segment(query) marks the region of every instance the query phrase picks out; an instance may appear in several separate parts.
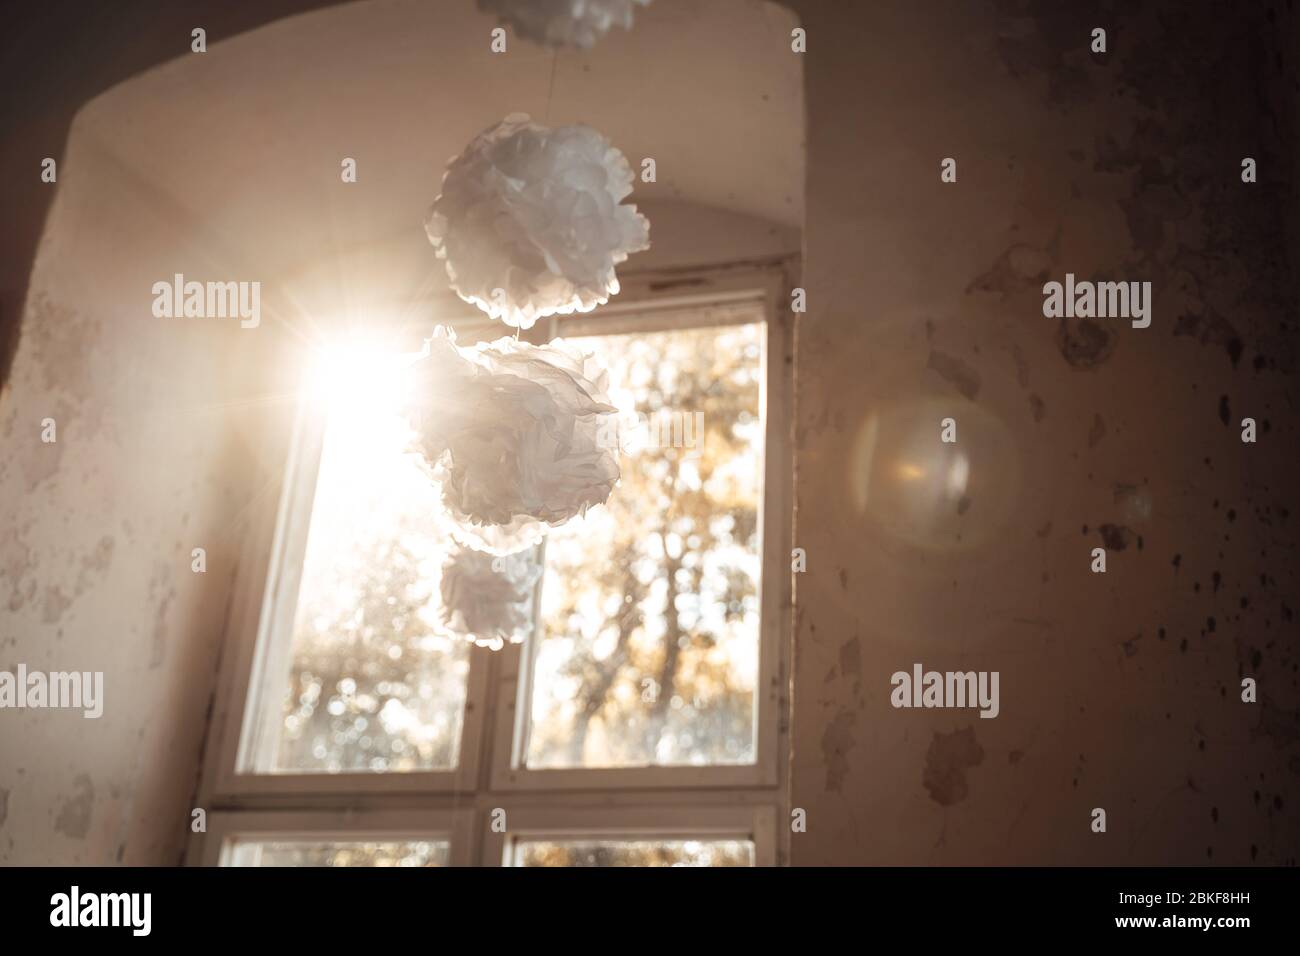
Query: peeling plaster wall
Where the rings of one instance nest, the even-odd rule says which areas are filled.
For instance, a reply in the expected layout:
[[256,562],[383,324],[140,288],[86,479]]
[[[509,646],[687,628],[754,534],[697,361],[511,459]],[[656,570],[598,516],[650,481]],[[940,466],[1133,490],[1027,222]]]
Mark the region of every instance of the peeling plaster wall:
[[[796,576],[792,805],[807,810],[807,830],[791,839],[793,864],[1295,864],[1300,733],[1295,632],[1297,512],[1295,225],[1296,18],[1289,4],[1087,5],[1018,2],[860,5],[803,0],[792,3],[805,24],[808,139],[804,270],[810,305],[798,328],[797,536],[808,570]],[[1082,278],[1152,281],[1155,319],[1142,331],[1121,320],[1053,320],[1042,317],[1043,281]],[[929,670],[999,670],[1001,714],[891,708],[890,675],[920,662]],[[945,463],[938,422],[953,416],[968,474],[961,494],[915,477]],[[1109,55],[1088,53],[1092,27],[1108,29]],[[1260,703],[1240,702],[1240,677],[1258,679]],[[1260,182],[1240,183],[1241,157],[1259,160]],[[1259,421],[1258,444],[1239,441],[1241,417]],[[1107,574],[1090,573],[1091,548],[1109,549]],[[940,183],[941,158],[957,158],[958,183]],[[1092,807],[1107,809],[1108,832],[1090,832]]]
[[[104,671],[104,714],[96,720],[68,710],[5,710],[0,720],[0,864],[165,864],[178,862],[185,840],[236,546],[244,529],[240,508],[267,479],[252,441],[275,417],[274,410],[230,401],[248,395],[255,362],[250,333],[228,324],[152,318],[150,285],[178,269],[202,269],[196,235],[151,189],[102,148],[95,131],[103,106],[92,103],[73,125],[57,195],[33,272],[20,349],[0,400],[0,501],[0,668],[13,672],[21,662],[31,671]],[[191,549],[206,548],[207,573],[191,572]],[[41,442],[42,419],[56,420],[56,442]]]

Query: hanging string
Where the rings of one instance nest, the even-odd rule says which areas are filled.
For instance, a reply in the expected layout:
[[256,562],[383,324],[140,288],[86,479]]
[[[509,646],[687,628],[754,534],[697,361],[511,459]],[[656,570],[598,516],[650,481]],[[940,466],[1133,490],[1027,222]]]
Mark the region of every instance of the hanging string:
[[557,64],[558,60],[558,50],[553,49],[551,66],[544,120],[544,125],[549,125],[551,107],[551,103],[553,98]]
[[[553,100],[558,60],[558,48],[552,48],[550,75],[548,85],[548,90],[543,123],[549,127],[550,122],[551,106]],[[515,336],[517,342],[520,336],[520,328],[516,327]],[[552,317],[551,330],[553,339],[554,325],[554,317]]]

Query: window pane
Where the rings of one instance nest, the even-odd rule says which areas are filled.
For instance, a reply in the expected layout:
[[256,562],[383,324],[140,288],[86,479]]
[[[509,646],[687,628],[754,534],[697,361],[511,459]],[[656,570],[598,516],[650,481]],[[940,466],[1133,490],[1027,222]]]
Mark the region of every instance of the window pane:
[[295,841],[249,842],[241,841],[234,846],[229,865],[238,866],[282,867],[302,866],[323,867],[367,866],[384,867],[443,867],[449,865],[450,845],[445,841],[389,842],[315,842]]
[[752,842],[745,840],[681,840],[671,841],[649,840],[605,840],[529,841],[515,842],[512,866],[613,866],[617,867],[650,866],[741,867],[754,866],[754,850]]
[[372,401],[336,402],[329,411],[279,712],[268,716],[274,747],[263,752],[271,770],[307,772],[440,770],[457,766],[468,673],[468,644],[439,632],[436,614],[444,544],[434,521],[440,505],[436,490],[407,449],[411,431],[393,401],[383,402],[371,394]]
[[762,389],[764,324],[571,339],[609,369],[609,396],[622,414],[622,478],[607,504],[551,532],[546,543],[542,601],[543,635],[535,649],[526,764],[533,768],[735,764],[754,762],[754,705],[759,653],[759,524],[763,463]]

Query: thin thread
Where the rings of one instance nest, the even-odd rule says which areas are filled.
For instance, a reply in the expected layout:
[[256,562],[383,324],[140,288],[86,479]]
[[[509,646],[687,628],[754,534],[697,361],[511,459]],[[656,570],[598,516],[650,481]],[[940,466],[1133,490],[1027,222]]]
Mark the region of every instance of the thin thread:
[[556,73],[556,69],[558,58],[558,50],[552,50],[552,60],[545,112],[544,123],[549,124],[549,120],[553,96]]
[[[544,124],[549,126],[550,120],[551,106],[554,94],[554,90],[558,59],[558,49],[552,49],[552,59],[544,119]],[[519,340],[520,330],[517,326],[515,337],[517,342]]]

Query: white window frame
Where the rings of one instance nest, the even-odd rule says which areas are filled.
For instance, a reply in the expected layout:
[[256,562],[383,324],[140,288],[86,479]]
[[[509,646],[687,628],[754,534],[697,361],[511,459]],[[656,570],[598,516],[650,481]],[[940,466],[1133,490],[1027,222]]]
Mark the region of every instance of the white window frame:
[[288,653],[289,641],[272,641],[274,632],[287,633],[292,626],[324,436],[324,418],[304,404],[295,419],[287,450],[280,494],[267,496],[259,503],[241,553],[239,570],[251,569],[247,578],[237,571],[234,595],[233,629],[227,629],[227,646],[236,650],[235,660],[220,673],[221,727],[217,764],[208,768],[212,775],[212,796],[218,800],[265,795],[318,794],[378,794],[401,791],[434,793],[475,790],[484,729],[484,708],[480,705],[470,706],[471,701],[482,701],[486,696],[487,669],[471,655],[458,764],[453,770],[383,774],[360,772],[328,773],[257,773],[245,769],[268,744],[256,736],[265,696],[276,692],[272,655]]
[[204,841],[202,866],[231,865],[237,842],[373,842],[442,841],[449,842],[449,866],[467,866],[473,864],[474,816],[471,811],[388,811],[364,813],[341,810],[305,812],[225,812],[213,814],[208,820],[208,840]]
[[[786,560],[792,546],[793,317],[789,309],[794,263],[788,258],[743,265],[653,272],[626,277],[619,297],[593,314],[560,317],[533,330],[534,339],[706,327],[740,321],[735,304],[758,303],[766,329],[763,419],[765,423],[763,503],[760,518],[760,648],[753,764],[616,768],[530,769],[521,765],[523,731],[518,725],[529,689],[519,674],[530,676],[534,641],[497,651],[471,647],[459,764],[454,770],[393,773],[255,773],[246,771],[259,745],[253,733],[264,695],[281,691],[269,684],[272,652],[288,653],[288,641],[271,642],[273,628],[291,626],[323,436],[322,422],[306,411],[296,417],[291,435],[269,436],[268,461],[283,461],[279,479],[255,506],[237,568],[199,796],[215,825],[192,840],[188,860],[196,865],[220,860],[223,839],[256,824],[301,838],[300,825],[320,823],[311,813],[340,814],[354,826],[376,822],[368,814],[388,812],[466,812],[489,817],[492,809],[557,814],[545,826],[586,833],[595,806],[629,808],[602,836],[628,838],[666,825],[675,833],[693,833],[692,813],[710,817],[722,805],[736,805],[744,821],[727,820],[726,833],[754,832],[757,864],[782,863],[788,854],[789,828],[775,826],[775,813],[788,810],[788,727],[793,580]],[[453,841],[453,860],[499,866],[505,849],[489,834],[467,841],[463,833]],[[498,336],[503,329],[472,320],[455,322],[462,341]],[[759,839],[759,825],[777,831]]]
[[507,830],[493,830],[491,819],[486,820],[483,836],[483,857],[502,866],[511,866],[515,847],[518,843],[536,840],[746,840],[754,845],[754,866],[775,865],[776,808],[770,806],[718,807],[696,806],[586,809],[578,822],[568,808],[534,808],[506,809]]

